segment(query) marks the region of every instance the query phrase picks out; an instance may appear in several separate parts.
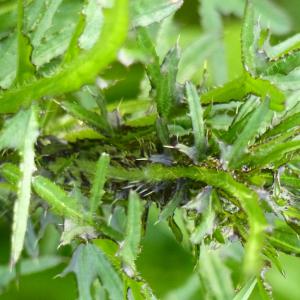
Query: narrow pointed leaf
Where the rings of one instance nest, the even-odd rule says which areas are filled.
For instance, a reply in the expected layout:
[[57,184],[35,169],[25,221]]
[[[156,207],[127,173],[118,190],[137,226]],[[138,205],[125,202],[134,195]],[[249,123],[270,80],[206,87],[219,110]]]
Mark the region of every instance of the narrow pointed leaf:
[[234,300],[248,300],[250,297],[257,283],[257,279],[255,278],[247,281],[247,282],[238,293],[237,293],[233,299]]
[[228,167],[234,167],[239,165],[242,157],[245,153],[247,149],[249,143],[257,133],[261,125],[266,118],[269,110],[269,102],[270,101],[266,100],[260,104],[260,105],[254,112],[249,119],[247,123],[240,134],[237,138],[225,159],[228,159]]
[[31,195],[31,183],[32,175],[35,169],[35,165],[34,160],[35,156],[34,145],[38,136],[38,125],[36,108],[33,106],[24,113],[28,116],[27,123],[20,124],[26,128],[24,133],[23,140],[19,147],[20,155],[21,153],[20,176],[18,186],[17,198],[14,205],[12,236],[11,265],[14,266],[21,254],[23,248],[25,237],[29,212],[29,208]]
[[205,131],[203,117],[203,112],[200,101],[201,101],[196,89],[191,83],[187,83],[186,86],[186,91],[190,114],[192,121],[195,147],[197,152],[197,160],[198,160],[205,156],[206,148],[206,144]]
[[136,270],[135,261],[139,253],[140,249],[140,245],[142,229],[142,224],[141,220],[143,211],[143,204],[141,200],[136,192],[131,191],[129,195],[128,206],[127,222],[126,229],[125,239],[120,251],[120,255],[125,263],[135,272]]
[[103,152],[99,159],[96,166],[96,170],[91,191],[90,202],[90,214],[92,215],[96,212],[98,207],[100,206],[102,201],[102,197],[105,192],[104,191],[104,186],[105,182],[110,159],[109,155]]

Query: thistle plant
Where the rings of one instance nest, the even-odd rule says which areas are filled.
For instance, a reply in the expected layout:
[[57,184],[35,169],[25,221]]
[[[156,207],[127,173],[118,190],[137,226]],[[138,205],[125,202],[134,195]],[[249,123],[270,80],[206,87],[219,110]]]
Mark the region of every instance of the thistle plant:
[[[217,12],[226,9],[222,1],[202,1],[200,11],[206,34],[200,42],[218,40],[218,46],[204,65],[201,83],[178,81],[186,75],[180,65],[188,57],[181,53],[180,40],[162,56],[153,37],[159,22],[170,22],[170,16],[182,6],[182,1],[138,1],[116,0],[109,4],[95,1],[76,1],[70,6],[76,12],[64,18],[58,13],[68,9],[68,1],[27,1],[17,0],[13,9],[17,16],[14,30],[1,41],[0,53],[13,62],[1,76],[0,110],[1,132],[0,200],[4,218],[11,227],[11,251],[9,267],[5,271],[9,278],[0,282],[1,289],[28,265],[34,270],[34,259],[51,267],[64,261],[58,249],[51,257],[38,256],[36,250],[48,224],[55,224],[60,237],[59,247],[70,249],[69,264],[61,274],[76,273],[79,299],[161,299],[139,268],[138,260],[143,250],[143,241],[148,229],[151,209],[157,211],[156,223],[164,223],[175,239],[193,258],[194,274],[200,290],[197,299],[248,299],[256,287],[262,299],[272,299],[272,293],[263,275],[271,265],[285,273],[278,257],[279,252],[300,255],[300,213],[298,200],[300,184],[299,130],[300,108],[298,101],[300,53],[296,36],[274,45],[270,45],[270,37],[257,20],[258,5],[249,0],[245,6],[241,31],[242,73],[229,82],[223,65],[217,65],[222,58],[222,41],[218,38],[223,24]],[[127,76],[128,71],[116,78],[110,72],[130,63],[133,58],[141,68],[141,96],[128,100],[123,89],[116,101],[109,101],[109,92]],[[231,255],[241,269],[233,269],[228,262]],[[15,44],[12,52],[1,50]],[[240,11],[234,6],[231,13],[239,15]],[[65,30],[57,30],[62,23]],[[184,299],[195,299],[186,294]]]

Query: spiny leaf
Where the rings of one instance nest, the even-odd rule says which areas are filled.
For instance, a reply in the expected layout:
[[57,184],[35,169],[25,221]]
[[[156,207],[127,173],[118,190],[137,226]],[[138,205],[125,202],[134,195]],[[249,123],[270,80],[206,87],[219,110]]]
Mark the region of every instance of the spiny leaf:
[[298,48],[299,48],[300,42],[300,34],[298,33],[279,43],[273,46],[269,45],[270,44],[264,45],[264,49],[267,53],[268,55],[271,59],[275,59],[285,55],[289,53],[289,52]]
[[48,8],[44,10],[44,13],[42,17],[39,21],[37,26],[33,33],[32,40],[33,45],[35,46],[39,45],[47,30],[51,27],[53,18],[60,5],[62,2],[62,0],[53,0],[55,1],[51,1],[49,5],[45,4]]
[[48,179],[44,177],[40,176],[34,177],[32,182],[34,190],[42,199],[48,203],[53,211],[57,214],[61,216],[69,218],[77,222],[82,223],[86,223],[84,212],[82,207],[80,207],[76,200],[65,193],[65,191]]
[[291,51],[293,52],[291,53],[286,54],[281,57],[269,62],[267,67],[262,74],[267,75],[272,75],[281,74],[286,75],[290,73],[291,71],[300,66],[300,50],[296,49],[298,50]]
[[260,150],[259,148],[248,157],[242,162],[240,163],[245,163],[250,166],[254,168],[261,167],[265,166],[271,163],[273,164],[280,161],[282,159],[283,159],[286,154],[294,152],[299,150],[300,148],[300,141],[298,140],[293,140],[295,141],[290,141],[283,143],[267,146],[269,145],[264,145],[263,149]]
[[142,224],[141,219],[143,211],[143,204],[141,200],[136,192],[131,191],[129,195],[127,221],[125,239],[120,251],[120,255],[127,266],[134,272],[136,271],[135,261],[139,253],[140,249],[140,244],[142,228]]
[[90,199],[90,214],[93,215],[101,204],[102,200],[102,197],[104,193],[104,186],[106,179],[107,170],[109,165],[110,158],[108,154],[104,153],[102,153],[97,163],[95,176],[93,182]]
[[233,299],[234,300],[248,300],[250,297],[257,283],[257,279],[255,278],[251,278],[251,279],[247,281],[247,282],[238,293],[237,293]]
[[255,110],[242,130],[234,143],[231,147],[228,154],[225,156],[225,160],[228,160],[228,167],[234,167],[239,166],[242,156],[244,155],[249,143],[257,133],[261,125],[267,117],[269,109],[269,102],[270,101],[266,100],[261,103],[259,107]]
[[245,73],[240,77],[227,83],[223,86],[213,89],[202,95],[202,103],[226,103],[232,101],[243,100],[246,96],[250,94],[258,96],[264,99],[269,95],[270,101],[270,108],[276,111],[282,111],[284,108],[285,95],[275,86],[267,80],[259,78],[254,78],[247,73]]
[[[11,119],[4,130],[0,138],[0,144],[2,149],[5,147],[13,147],[19,150],[21,156],[20,175],[17,181],[18,183],[17,199],[14,205],[12,236],[11,265],[14,266],[21,254],[23,248],[29,212],[29,207],[31,195],[31,184],[32,174],[35,169],[34,156],[35,158],[34,145],[38,136],[38,127],[36,106],[32,106],[29,110],[20,112]],[[10,141],[9,139],[14,135],[8,136],[8,133],[15,134],[14,129],[23,128],[24,128],[23,132],[24,136],[18,136]]]
[[262,137],[263,138],[269,138],[273,136],[278,135],[282,133],[286,132],[291,129],[297,126],[299,126],[300,122],[300,113],[296,113],[294,114],[289,116],[285,118],[282,118],[280,122],[275,126],[266,132]]
[[174,98],[176,89],[176,82],[179,60],[179,51],[177,46],[170,50],[167,54],[161,66],[160,65],[159,58],[157,54],[154,46],[151,40],[151,38],[147,30],[141,27],[138,32],[138,42],[140,46],[150,57],[152,61],[146,68],[152,85],[156,92],[155,98],[157,106],[158,114],[162,117],[167,119],[169,115],[174,102]]
[[188,100],[189,109],[192,121],[195,147],[197,152],[197,161],[205,156],[206,148],[206,144],[205,131],[203,117],[203,111],[200,103],[201,99],[198,94],[196,88],[191,83],[187,83],[186,86],[187,102]]
[[73,255],[70,264],[63,272],[60,276],[64,276],[71,272],[74,272],[76,276],[78,285],[79,297],[80,300],[92,300],[91,291],[90,292],[91,285],[97,277],[99,277],[104,287],[108,291],[110,300],[124,299],[123,284],[118,274],[115,270],[106,256],[99,248],[94,245],[90,244],[84,245],[82,244],[78,246]]
[[83,53],[62,69],[55,74],[47,78],[43,78],[20,86],[0,94],[0,105],[1,103],[0,113],[15,112],[20,106],[29,104],[35,99],[39,99],[42,97],[52,95],[58,95],[79,89],[82,85],[93,81],[99,72],[103,70],[115,57],[117,51],[123,42],[126,36],[128,19],[127,14],[128,10],[127,7],[128,3],[127,0],[116,0],[113,8],[107,11],[101,33],[99,38],[93,47],[89,50]]

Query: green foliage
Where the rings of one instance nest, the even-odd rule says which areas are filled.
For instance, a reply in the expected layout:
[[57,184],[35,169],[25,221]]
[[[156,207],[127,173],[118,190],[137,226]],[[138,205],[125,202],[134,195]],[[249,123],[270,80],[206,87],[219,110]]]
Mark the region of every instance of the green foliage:
[[[1,291],[20,274],[29,274],[53,267],[69,260],[69,265],[61,274],[75,273],[80,299],[241,299],[246,300],[258,293],[261,299],[272,299],[264,273],[269,266],[274,266],[283,274],[284,268],[277,257],[279,252],[300,256],[300,211],[298,202],[300,185],[299,98],[299,34],[273,45],[280,38],[266,36],[265,26],[270,23],[270,31],[279,34],[289,34],[292,25],[286,14],[271,1],[216,0],[193,3],[195,22],[201,22],[202,33],[181,16],[187,5],[181,1],[146,1],[142,0],[88,1],[0,1],[0,16],[4,21],[14,14],[14,21],[0,24],[0,148],[1,152],[0,179],[0,211],[4,224],[11,226],[10,274],[7,266],[0,267],[0,285]],[[228,24],[222,20],[224,15],[242,16],[240,69],[236,70],[225,50],[231,50],[236,61],[237,54],[227,45],[225,32]],[[181,281],[179,285],[162,293],[156,282],[172,282],[168,264],[169,258]],[[185,260],[182,265],[191,267],[185,278],[176,264],[181,260],[171,256],[176,245]],[[155,268],[164,246],[169,257],[162,257],[162,275],[157,276]],[[165,244],[159,248],[161,235],[171,243],[170,250]],[[145,267],[147,259],[152,268],[150,272]],[[257,20],[260,14],[262,26]]]

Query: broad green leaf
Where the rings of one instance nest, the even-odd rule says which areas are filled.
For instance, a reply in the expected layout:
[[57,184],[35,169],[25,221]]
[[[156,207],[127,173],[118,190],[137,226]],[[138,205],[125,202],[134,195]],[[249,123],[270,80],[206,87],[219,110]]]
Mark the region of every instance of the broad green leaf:
[[[38,136],[37,108],[33,106],[26,111],[21,111],[11,119],[7,123],[0,137],[0,148],[16,148],[20,153],[21,158],[20,171],[20,175],[18,179],[18,184],[17,199],[15,202],[14,207],[12,231],[11,265],[14,266],[21,254],[23,247],[25,238],[31,194],[31,184],[32,174],[35,169],[34,156],[35,158],[34,145]],[[16,135],[17,129],[20,129],[21,133],[20,135]]]
[[97,163],[96,170],[91,191],[90,202],[90,214],[92,215],[96,212],[98,207],[101,205],[103,194],[105,193],[104,188],[104,186],[106,179],[107,170],[109,165],[110,159],[109,155],[105,153],[102,153]]
[[266,100],[260,104],[251,116],[245,126],[240,133],[236,140],[231,147],[227,155],[225,153],[225,160],[228,161],[228,165],[230,168],[235,167],[240,165],[241,159],[245,153],[249,144],[258,132],[259,129],[266,118],[268,114],[269,108],[269,102],[270,101]]
[[247,282],[238,293],[237,293],[233,299],[234,300],[248,300],[250,297],[257,283],[257,279],[255,278],[247,281]]
[[[55,267],[59,265],[64,262],[64,258],[57,256],[41,256],[38,258],[31,259],[31,258],[24,259],[20,262],[20,266],[18,270],[19,271],[18,275],[25,276],[23,275],[28,275],[41,272]],[[6,287],[7,287],[10,282],[15,279],[17,275],[15,269],[11,270],[8,266],[0,266],[0,291]]]
[[[105,12],[105,19],[101,33],[98,40],[92,48],[84,52],[58,72],[49,77],[40,79],[20,86],[0,94],[1,113],[17,111],[20,106],[29,104],[35,99],[39,99],[44,96],[57,95],[77,90],[83,85],[92,82],[98,74],[101,71],[111,62],[114,60],[117,51],[126,37],[128,20],[127,15],[127,0],[116,0],[113,7]],[[104,43],[107,46],[103,47]]]
[[70,1],[54,0],[50,2],[46,0],[42,0],[38,1],[31,1],[28,6],[25,7],[25,31],[29,36],[33,46],[32,58],[32,62],[39,68],[61,55],[65,52],[69,44],[77,23],[78,17],[82,8],[82,1],[76,0]]
[[136,271],[135,261],[140,251],[140,245],[142,230],[142,224],[141,220],[143,211],[143,204],[141,200],[136,192],[131,191],[129,195],[128,206],[127,221],[125,239],[120,251],[120,255],[127,266],[134,272]]
[[62,0],[53,0],[55,1],[51,1],[48,5],[45,1],[40,1],[40,3],[34,5],[37,5],[42,8],[43,8],[43,14],[40,20],[38,20],[38,24],[34,24],[35,26],[35,30],[33,33],[31,40],[32,40],[32,44],[36,47],[40,44],[42,39],[47,31],[51,26],[53,21],[53,18],[58,9],[62,2]]
[[191,83],[187,83],[186,86],[187,102],[188,102],[190,114],[192,121],[194,137],[194,142],[197,153],[197,161],[205,156],[206,148],[206,143],[205,130],[203,118],[203,110],[200,103],[201,99],[198,94],[196,88]]
[[210,250],[204,245],[201,246],[199,261],[199,269],[202,279],[207,287],[206,292],[210,294],[214,299],[219,300],[232,300],[233,298],[234,292],[229,270],[223,262],[216,251]]
[[147,26],[155,22],[159,22],[173,13],[180,8],[183,3],[183,0],[154,0],[150,1],[146,0],[134,0],[130,2],[131,24],[132,27],[143,26]]
[[86,245],[80,244],[75,251],[72,257],[72,259],[69,265],[63,272],[60,276],[64,276],[71,272],[75,273],[77,280],[79,295],[79,300],[92,300],[91,289],[92,284],[96,278],[100,278],[101,281],[104,287],[107,291],[111,300],[124,299],[123,284],[118,274],[105,255],[99,248],[92,244],[88,244]]

